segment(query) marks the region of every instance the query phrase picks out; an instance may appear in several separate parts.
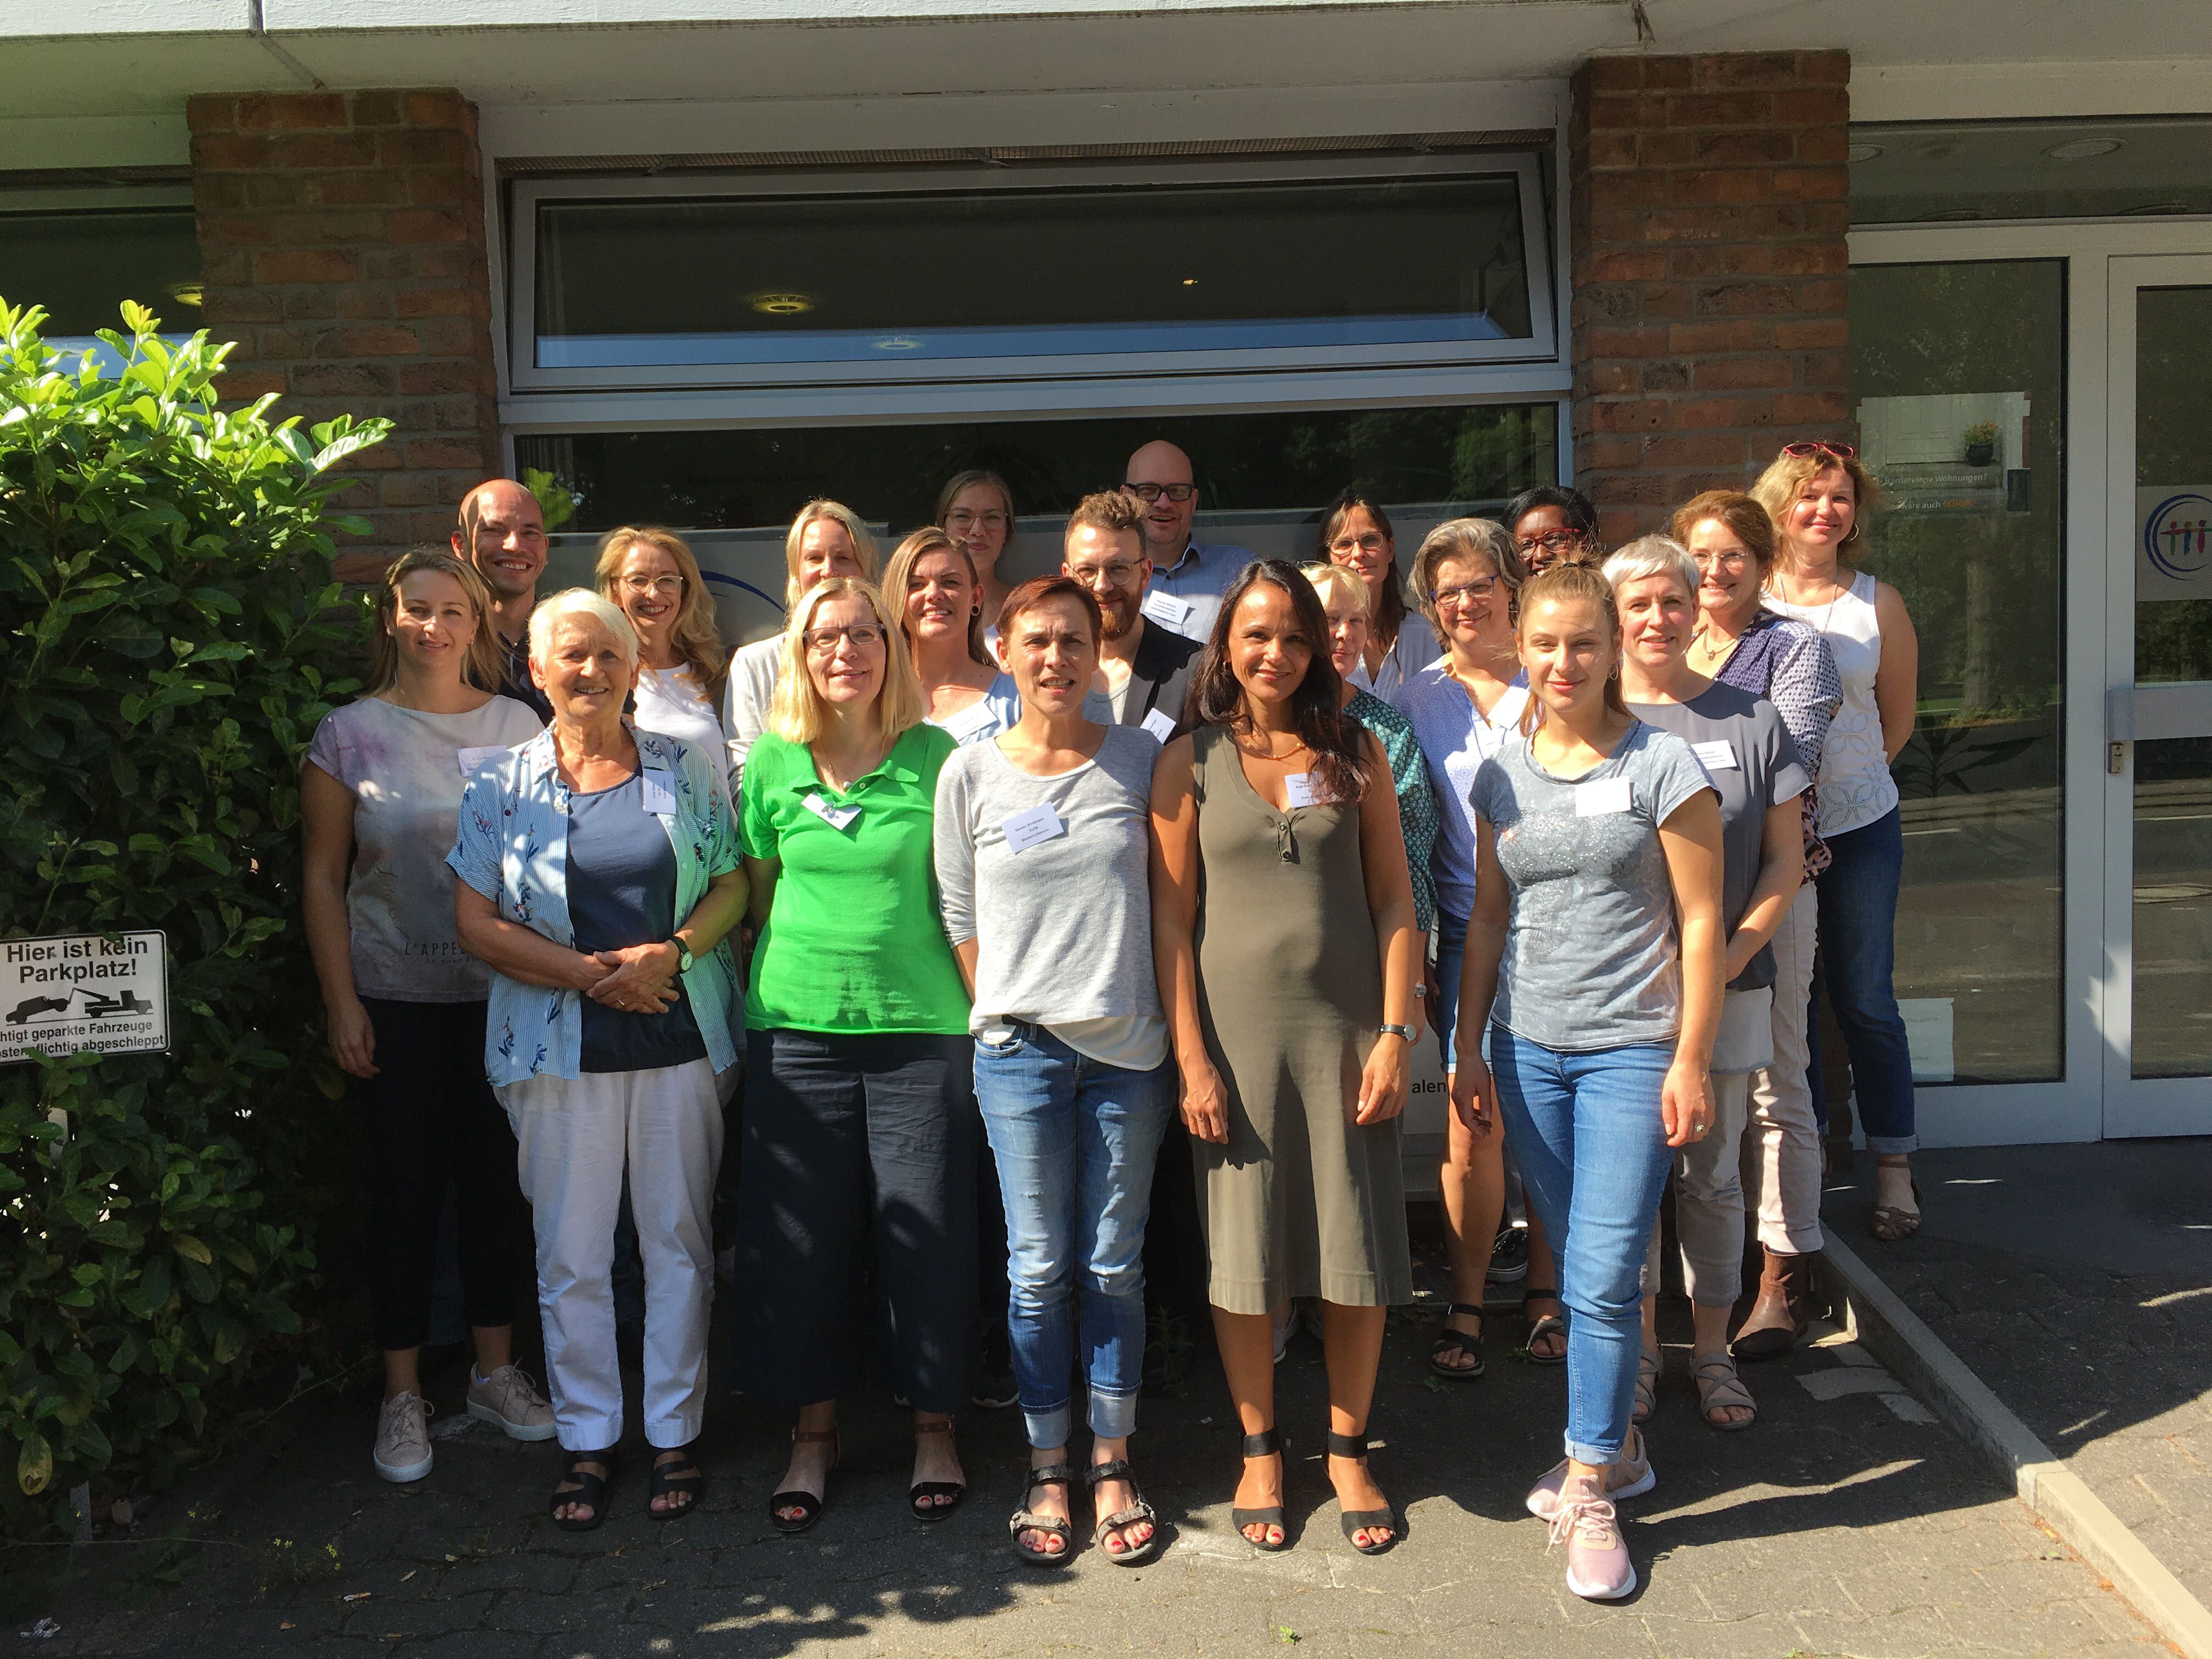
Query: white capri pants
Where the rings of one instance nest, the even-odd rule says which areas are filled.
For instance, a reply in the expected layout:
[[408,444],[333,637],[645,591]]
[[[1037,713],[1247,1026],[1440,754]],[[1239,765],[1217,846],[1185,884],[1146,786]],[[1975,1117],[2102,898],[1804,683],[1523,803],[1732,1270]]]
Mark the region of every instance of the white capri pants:
[[1820,1212],[1822,1179],[1821,1148],[1808,1079],[1809,1052],[1807,1023],[1816,933],[1817,906],[1814,886],[1809,881],[1801,888],[1780,923],[1771,945],[1777,966],[1772,1020],[1773,1054],[1770,1064],[1753,1073],[1741,1167],[1747,1201],[1757,1206],[1759,1240],[1769,1252],[1809,1255],[1823,1249]]
[[736,1066],[719,1078],[702,1059],[674,1066],[562,1079],[541,1076],[496,1089],[518,1138],[520,1186],[533,1207],[538,1276],[549,1382],[561,1446],[574,1452],[614,1447],[625,1431],[611,1288],[613,1242],[626,1162],[646,1285],[643,1422],[647,1440],[658,1449],[686,1446],[700,1434],[706,1395],[706,1350],[714,1286],[711,1200],[724,1139],[721,1103],[736,1083]]
[[[1755,1074],[1748,1060],[1769,1058],[1768,992],[1759,989],[1725,992],[1720,1034],[1716,1042],[1710,1082],[1715,1105],[1714,1121],[1706,1135],[1675,1149],[1674,1163],[1677,1233],[1683,1259],[1685,1289],[1692,1302],[1706,1306],[1731,1306],[1741,1295],[1745,1194],[1742,1182],[1749,1099]],[[1656,1293],[1660,1285],[1661,1231],[1656,1218],[1640,1287],[1647,1297]]]

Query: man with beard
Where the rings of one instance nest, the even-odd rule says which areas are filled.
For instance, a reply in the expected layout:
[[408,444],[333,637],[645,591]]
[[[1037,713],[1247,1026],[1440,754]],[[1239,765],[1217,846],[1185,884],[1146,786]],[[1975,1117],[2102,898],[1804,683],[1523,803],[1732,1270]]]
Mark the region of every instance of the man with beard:
[[1142,726],[1163,743],[1181,726],[1191,665],[1200,650],[1200,642],[1148,623],[1142,606],[1154,567],[1144,550],[1144,507],[1136,497],[1121,490],[1086,495],[1071,516],[1065,533],[1063,572],[1091,592],[1103,612],[1104,629],[1095,690],[1110,701],[1113,723]]
[[522,483],[497,477],[479,484],[465,495],[451,543],[455,556],[477,568],[491,589],[505,670],[499,693],[530,706],[544,721],[551,719],[550,704],[532,681],[527,661],[529,619],[536,600],[538,583],[548,560],[549,541],[538,501]]

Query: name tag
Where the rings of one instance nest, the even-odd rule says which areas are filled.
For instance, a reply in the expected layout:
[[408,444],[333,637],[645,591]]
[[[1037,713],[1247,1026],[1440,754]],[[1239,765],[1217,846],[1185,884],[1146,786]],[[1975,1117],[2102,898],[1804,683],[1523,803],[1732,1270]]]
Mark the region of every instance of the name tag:
[[963,743],[992,728],[997,722],[997,711],[986,698],[936,724],[958,742]]
[[842,831],[860,817],[862,810],[858,805],[836,805],[817,791],[805,797],[802,805],[836,829]]
[[657,816],[673,815],[676,811],[676,801],[669,774],[665,771],[647,769],[641,773],[641,791],[643,809],[647,813]]
[[1628,812],[1632,808],[1632,797],[1629,779],[1616,777],[1579,785],[1575,788],[1576,814],[1579,818]]
[[487,763],[505,756],[512,751],[508,746],[494,745],[489,746],[459,748],[456,751],[457,761],[460,775],[465,778],[471,776],[477,769]]
[[1336,799],[1322,784],[1313,773],[1309,772],[1288,775],[1285,780],[1285,796],[1288,810],[1331,804]]
[[1003,817],[1000,825],[1010,850],[1018,855],[1041,843],[1066,835],[1066,827],[1048,801]]
[[1152,735],[1163,745],[1174,735],[1175,720],[1164,711],[1155,708],[1146,714],[1140,724],[1140,729]]
[[1179,631],[1193,615],[1195,608],[1191,603],[1157,588],[1148,589],[1140,605],[1140,610],[1146,617],[1172,630]]
[[1708,771],[1728,769],[1740,769],[1739,763],[1731,744],[1724,739],[1695,743],[1692,746],[1697,757]]

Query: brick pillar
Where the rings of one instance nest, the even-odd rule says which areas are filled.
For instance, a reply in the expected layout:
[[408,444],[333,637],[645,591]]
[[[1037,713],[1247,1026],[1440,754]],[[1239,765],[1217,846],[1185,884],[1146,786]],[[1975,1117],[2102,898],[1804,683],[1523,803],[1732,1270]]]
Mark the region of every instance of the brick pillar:
[[1674,508],[1704,488],[1743,486],[1786,441],[1840,434],[1847,420],[1848,55],[1837,51],[1710,56],[1601,58],[1585,63],[1573,79],[1570,135],[1576,457],[1579,484],[1596,502],[1608,544],[1662,527]]
[[455,91],[430,89],[193,96],[188,106],[195,206],[204,265],[204,318],[215,336],[236,342],[224,388],[234,400],[282,392],[278,411],[315,422],[338,413],[390,417],[393,436],[348,465],[359,481],[340,501],[372,526],[339,559],[342,577],[370,580],[392,552],[415,542],[445,540],[462,489],[498,469],[499,452],[480,158],[474,107]]

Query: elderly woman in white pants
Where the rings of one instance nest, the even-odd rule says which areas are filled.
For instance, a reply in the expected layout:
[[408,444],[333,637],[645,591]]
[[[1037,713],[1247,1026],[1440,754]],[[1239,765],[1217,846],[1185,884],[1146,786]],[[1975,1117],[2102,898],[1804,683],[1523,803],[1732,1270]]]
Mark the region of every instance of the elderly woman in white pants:
[[622,611],[586,589],[569,589],[538,605],[530,622],[530,671],[555,711],[546,731],[512,750],[459,757],[469,770],[452,864],[459,942],[494,969],[484,1060],[519,1140],[522,1188],[532,1204],[547,1370],[565,1462],[550,1507],[556,1525],[579,1531],[599,1526],[625,1421],[611,1293],[612,1238],[627,1166],[646,1279],[644,1429],[654,1456],[647,1513],[665,1520],[695,1508],[704,1482],[689,1452],[702,1422],[713,1271],[710,1204],[722,1143],[721,1103],[733,1086],[744,1019],[727,934],[744,913],[748,892],[718,754],[630,726],[621,712],[638,675],[638,640]]

